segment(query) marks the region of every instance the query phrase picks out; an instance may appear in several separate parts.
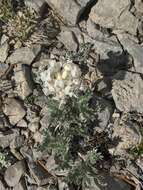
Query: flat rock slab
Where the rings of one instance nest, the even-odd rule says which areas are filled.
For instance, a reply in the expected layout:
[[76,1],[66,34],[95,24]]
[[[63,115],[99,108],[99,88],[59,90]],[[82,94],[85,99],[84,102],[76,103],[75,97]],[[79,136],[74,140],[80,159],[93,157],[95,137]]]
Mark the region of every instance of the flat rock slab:
[[75,34],[71,31],[64,30],[62,31],[61,32],[58,38],[60,42],[61,41],[69,51],[76,51],[78,46],[77,41],[76,43],[76,38]]
[[26,168],[25,163],[24,161],[20,161],[16,163],[8,168],[5,173],[4,178],[8,186],[13,187],[17,185],[19,183],[20,179],[25,172],[26,172]]
[[12,53],[8,59],[8,62],[12,64],[18,63],[30,65],[39,52],[41,48],[39,47],[41,46],[35,46],[32,48],[24,47],[17,49]]
[[101,26],[106,28],[110,28],[119,30],[128,31],[129,33],[136,34],[137,27],[138,23],[137,19],[129,12],[130,4],[131,4],[130,0],[110,0],[108,1],[104,0],[100,0],[102,1],[98,1],[92,9],[90,14],[89,16],[92,21]]
[[20,101],[16,100],[18,99],[11,98],[7,98],[5,101],[4,108],[3,107],[3,112],[4,112],[6,116],[8,116],[10,123],[13,125],[17,124],[21,119],[25,116],[26,112],[23,106]]
[[137,72],[143,74],[143,45],[140,45],[136,43],[131,39],[130,39],[128,35],[117,34],[118,36],[119,41],[120,41],[123,46],[125,50],[127,50],[129,54],[133,57],[135,70]]
[[75,3],[77,2],[73,0],[46,0],[46,1],[52,8],[56,10],[59,15],[63,17],[64,21],[65,20],[72,25],[75,25],[77,23],[78,17],[80,13],[80,12],[84,7],[88,1],[86,0],[82,1],[84,2],[82,4],[81,1],[79,3]]
[[112,91],[112,95],[115,102],[116,106],[120,111],[125,112],[130,112],[135,111],[141,113],[143,113],[143,81],[139,74],[134,73],[130,72],[123,71],[119,71],[114,77]]

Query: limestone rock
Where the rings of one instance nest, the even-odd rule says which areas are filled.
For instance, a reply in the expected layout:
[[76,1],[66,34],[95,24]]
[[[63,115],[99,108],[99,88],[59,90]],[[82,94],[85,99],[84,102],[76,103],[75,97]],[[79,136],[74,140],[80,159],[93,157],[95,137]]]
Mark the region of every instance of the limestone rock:
[[24,161],[20,161],[11,166],[7,169],[4,175],[4,178],[8,186],[13,187],[17,185],[19,183],[20,179],[25,172],[26,171],[26,167]]
[[40,118],[38,117],[37,117],[33,119],[28,125],[29,130],[32,132],[36,132],[36,131],[39,127]]
[[114,152],[112,153],[115,155],[126,155],[126,151],[132,148],[137,146],[140,142],[141,139],[138,130],[139,127],[135,124],[131,122],[130,122],[126,124],[125,123],[123,124],[119,124],[121,123],[114,125],[114,130],[112,136],[113,139],[118,139],[117,142],[118,142],[116,147],[108,151]]
[[[110,53],[112,57],[115,55],[123,54],[122,53],[122,49],[120,45],[115,36],[107,37],[105,37],[101,39],[95,39],[91,38],[85,34],[83,34],[85,42],[85,43],[89,43],[89,41],[92,45],[93,43],[93,48],[95,48],[95,52],[101,56],[99,57],[103,60],[109,59],[110,57]],[[116,63],[117,62],[117,58],[116,56],[116,60],[109,60]],[[118,61],[120,61],[119,59]]]
[[95,39],[100,39],[101,41],[104,37],[103,33],[99,30],[96,28],[96,24],[90,19],[88,19],[87,22],[87,31],[89,36]]
[[5,188],[2,182],[0,180],[0,190],[5,190]]
[[9,46],[7,42],[6,40],[6,42],[0,45],[0,62],[5,62],[6,59],[8,55]]
[[138,12],[143,15],[143,1],[141,0],[135,0],[135,7],[137,11]]
[[130,32],[128,33],[136,34],[137,26],[138,21],[136,19],[129,11],[130,5],[130,1],[128,0],[111,0],[109,1],[103,0],[99,1],[98,1],[92,9],[90,14],[89,16],[93,22],[100,25],[101,26],[107,28],[117,29],[122,30]]
[[27,124],[26,120],[23,119],[21,120],[17,123],[17,126],[23,128],[27,128],[28,125]]
[[36,12],[40,12],[43,6],[44,6],[45,0],[36,1],[34,0],[25,0],[25,5],[31,9],[35,10]]
[[18,132],[16,131],[11,131],[9,132],[7,133],[9,134],[0,133],[0,147],[5,148],[9,147],[11,143],[16,137],[17,135],[18,137]]
[[112,91],[113,98],[115,102],[116,106],[120,111],[127,112],[136,111],[140,113],[143,113],[143,106],[142,108],[143,102],[143,81],[139,74],[137,74],[130,72],[123,71],[119,71],[114,77]]
[[6,70],[7,72],[8,66],[8,65],[4,63],[0,63],[0,78],[5,75]]
[[65,30],[61,31],[61,32],[58,38],[60,42],[61,41],[69,51],[76,51],[78,46],[76,39],[76,38],[75,34],[71,31],[63,31]]
[[30,69],[29,66],[25,65],[18,65],[14,70],[14,75],[13,79],[15,82],[16,89],[15,90],[19,97],[24,100],[25,98],[31,94],[33,89],[33,85],[30,73]]
[[17,100],[13,98],[7,98],[5,101],[4,107],[3,110],[6,116],[8,116],[10,123],[13,125],[17,124],[21,119],[25,116],[26,112],[20,101]]
[[129,54],[133,57],[135,69],[136,72],[143,74],[143,60],[142,62],[143,58],[143,45],[140,45],[136,43],[127,35],[118,34],[118,37],[125,50],[127,50]]
[[19,182],[16,186],[13,187],[13,190],[25,190],[26,188],[26,186]]
[[33,48],[23,47],[15,50],[10,56],[8,60],[8,62],[10,62],[12,64],[18,63],[30,65],[39,52],[40,50],[40,46],[34,46]]
[[87,0],[84,0],[84,4],[83,2],[80,4],[73,0],[68,1],[66,0],[46,0],[47,3],[54,9],[59,13],[59,15],[63,17],[64,19],[64,20],[68,21],[69,24],[74,25],[76,24],[81,10],[83,9],[86,4]]

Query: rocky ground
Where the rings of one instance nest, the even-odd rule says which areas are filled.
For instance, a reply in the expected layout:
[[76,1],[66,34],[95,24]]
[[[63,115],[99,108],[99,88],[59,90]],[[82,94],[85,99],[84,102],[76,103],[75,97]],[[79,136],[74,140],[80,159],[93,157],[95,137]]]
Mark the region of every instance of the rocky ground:
[[[72,190],[76,189],[89,190],[141,190],[143,187],[143,142],[142,138],[143,132],[143,0],[46,0],[5,0],[1,0],[0,3],[0,112],[0,190],[47,190]],[[55,174],[54,170],[56,163],[53,156],[46,152],[41,151],[38,147],[42,144],[44,137],[43,130],[47,128],[49,123],[49,112],[47,102],[47,98],[49,94],[49,89],[53,92],[53,84],[47,82],[51,80],[45,77],[50,76],[54,81],[55,79],[48,73],[47,66],[51,61],[54,65],[64,62],[65,71],[67,61],[71,61],[71,69],[79,82],[81,72],[83,77],[84,86],[89,87],[93,93],[93,107],[100,107],[96,113],[97,120],[94,127],[95,127],[97,137],[94,140],[94,145],[104,157],[99,163],[98,173],[99,179],[95,180],[92,179],[90,185],[85,187],[68,185],[63,179],[67,172]],[[61,86],[56,92],[59,97],[63,97],[64,93],[68,94],[70,90],[69,88],[63,90]],[[79,87],[79,83],[66,79],[68,84]],[[67,73],[64,73],[65,80]]]

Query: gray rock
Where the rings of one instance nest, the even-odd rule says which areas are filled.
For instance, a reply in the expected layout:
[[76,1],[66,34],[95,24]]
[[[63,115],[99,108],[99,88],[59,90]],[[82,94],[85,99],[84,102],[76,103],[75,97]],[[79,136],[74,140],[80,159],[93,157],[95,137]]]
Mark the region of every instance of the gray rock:
[[21,183],[19,182],[15,187],[14,185],[13,190],[23,190],[27,189],[26,186],[25,186]]
[[0,190],[5,190],[5,188],[2,182],[1,181],[0,179]]
[[0,62],[5,62],[8,55],[9,46],[7,42],[7,41],[1,45],[0,46]]
[[128,35],[118,34],[119,41],[120,41],[123,46],[125,50],[127,50],[129,54],[133,57],[134,61],[134,63],[135,71],[139,73],[143,74],[143,60],[142,62],[143,58],[143,46],[136,43],[131,39],[130,39]]
[[17,185],[19,183],[20,179],[25,172],[26,172],[26,168],[25,163],[24,161],[20,161],[11,166],[5,171],[4,178],[6,182],[9,187],[13,187]]
[[43,6],[44,6],[45,0],[36,1],[34,0],[25,0],[24,3],[25,1],[25,5],[31,9],[35,10],[36,12],[40,12]]
[[13,125],[17,124],[21,119],[25,116],[26,112],[23,106],[20,101],[17,100],[13,98],[7,98],[6,100],[5,98],[5,103],[3,108],[3,112],[4,112],[6,116],[8,116],[10,123]]
[[135,111],[141,113],[143,113],[143,81],[139,74],[134,73],[130,72],[123,71],[119,71],[114,77],[112,91],[112,95],[115,102],[116,106],[120,111],[127,112]]
[[46,105],[41,111],[40,114],[41,118],[40,122],[41,126],[42,129],[46,129],[49,125],[50,113],[48,108],[47,107]]
[[32,161],[28,163],[29,169],[31,174],[35,180],[38,186],[42,186],[47,184],[52,183],[53,179],[53,176],[45,170],[45,168],[41,166],[38,162],[32,162]]
[[[109,59],[111,53],[113,56],[115,53],[115,55],[117,54],[118,55],[122,53],[122,48],[117,40],[115,36],[110,37],[108,38],[106,37],[102,39],[95,40],[91,38],[85,34],[82,35],[84,35],[84,39],[87,44],[89,42],[94,45],[92,46],[95,48],[95,52],[101,56],[99,57],[103,60],[104,59]],[[117,62],[117,57],[116,60],[109,60],[112,61]]]
[[104,175],[106,176],[102,176],[101,184],[99,184],[100,182],[100,180],[97,181],[96,179],[92,178],[90,178],[90,185],[87,185],[89,186],[83,188],[83,190],[132,190],[132,188],[128,184],[121,180],[114,178],[113,177],[109,175]]
[[132,122],[124,123],[122,125],[122,119],[115,123],[114,126],[112,137],[114,140],[114,146],[116,143],[116,146],[110,149],[109,150],[110,153],[116,155],[128,156],[127,152],[126,151],[132,148],[137,146],[141,141],[141,137],[139,131],[139,126],[136,124]]
[[88,19],[87,22],[87,31],[89,36],[93,38],[99,40],[103,40],[101,39],[105,38],[103,33],[99,30],[97,28],[95,23],[90,19]]
[[32,132],[36,132],[39,127],[40,118],[38,117],[34,118],[28,125],[28,129]]
[[62,42],[69,51],[76,51],[78,46],[77,41],[75,34],[71,31],[65,31],[67,30],[63,31],[65,30],[61,31],[61,33],[60,33],[58,38],[60,42]]
[[6,42],[8,41],[9,37],[7,35],[3,34],[1,38],[1,40],[0,44],[2,45]]
[[[106,0],[101,0],[103,1],[98,1],[92,9],[90,14],[89,16],[93,22],[97,23],[98,24],[103,27],[108,28],[116,29],[120,30],[127,31],[132,34],[136,34],[138,20],[129,12],[130,4],[131,4],[130,0],[111,0],[107,2]],[[109,5],[110,3],[110,7]]]
[[35,58],[39,52],[41,48],[40,46],[35,46],[32,48],[24,47],[17,49],[12,53],[8,59],[8,62],[12,64],[18,63],[30,65]]
[[86,4],[87,0],[86,1],[84,0],[84,3],[78,4],[80,3],[76,3],[76,1],[72,0],[69,1],[65,0],[46,0],[47,3],[61,15],[64,19],[64,20],[68,21],[69,24],[74,25],[76,24],[81,10],[83,9]]
[[25,65],[17,65],[17,66],[14,70],[14,74],[13,79],[15,83],[16,89],[15,87],[15,91],[22,100],[23,98],[23,100],[32,93],[33,89],[33,83],[31,77],[30,69],[29,66]]
[[27,122],[23,119],[21,120],[17,123],[17,126],[23,128],[27,128],[28,126]]
[[138,13],[142,14],[143,16],[143,1],[141,0],[135,0],[135,7]]
[[16,131],[10,131],[8,134],[0,133],[0,147],[5,148],[9,147],[11,143],[16,137],[17,135],[18,137],[18,132]]
[[24,136],[20,135],[18,136],[16,136],[12,141],[10,144],[10,148],[12,149],[16,149],[22,147],[25,141],[25,140]]
[[8,68],[8,65],[4,63],[0,63],[0,78],[4,76]]

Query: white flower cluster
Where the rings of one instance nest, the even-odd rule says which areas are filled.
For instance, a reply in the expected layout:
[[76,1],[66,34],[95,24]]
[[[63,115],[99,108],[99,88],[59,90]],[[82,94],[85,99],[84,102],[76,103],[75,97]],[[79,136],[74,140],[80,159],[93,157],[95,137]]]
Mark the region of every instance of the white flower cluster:
[[81,71],[79,67],[77,65],[70,61],[71,62],[58,62],[55,60],[50,59],[49,62],[48,67],[49,68],[45,69],[39,73],[39,77],[42,82],[43,91],[46,96],[50,94],[53,94],[55,97],[55,99],[59,99],[57,100],[64,99],[65,95],[74,96],[74,92],[76,89],[80,89],[81,85]]

